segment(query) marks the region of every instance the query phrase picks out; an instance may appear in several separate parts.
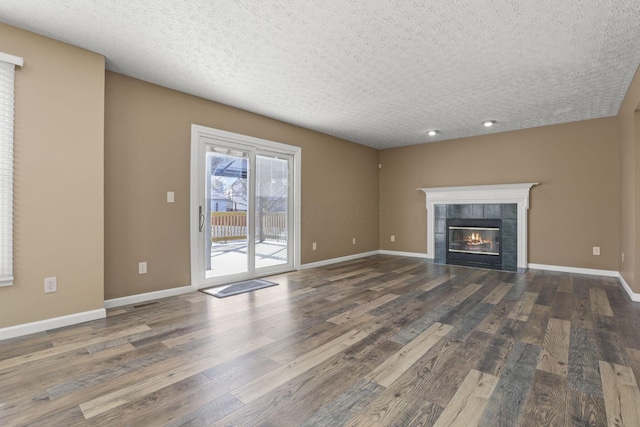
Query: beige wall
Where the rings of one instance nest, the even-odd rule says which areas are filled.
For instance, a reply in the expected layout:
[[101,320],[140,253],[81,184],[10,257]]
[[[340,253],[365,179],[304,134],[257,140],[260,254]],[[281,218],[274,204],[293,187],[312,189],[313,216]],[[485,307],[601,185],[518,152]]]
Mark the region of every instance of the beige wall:
[[635,293],[640,293],[640,283],[635,278],[635,273],[640,267],[640,229],[636,213],[640,211],[640,200],[638,180],[640,176],[640,150],[636,149],[640,144],[640,113],[634,113],[640,102],[640,69],[638,69],[619,110],[618,117],[620,131],[620,177],[621,199],[621,250],[625,255],[625,260],[621,264],[620,271],[625,281]]
[[[529,262],[534,263],[611,270],[618,270],[620,213],[618,126],[614,117],[484,136],[384,150],[379,153],[382,166],[380,184],[380,245],[381,249],[426,253],[426,223],[425,194],[415,188],[428,187],[528,182],[540,182],[531,192],[531,206],[529,212]],[[601,256],[592,256],[592,246],[601,246]],[[392,234],[396,236],[395,244],[389,241]]]
[[[0,51],[23,57],[26,65],[16,71],[15,156],[15,179],[14,286],[0,288],[0,327],[4,327],[103,308],[103,178],[104,58],[96,54],[5,25],[0,23]],[[59,292],[44,295],[43,278],[57,276]]]
[[[192,123],[302,147],[302,263],[309,263],[378,249],[378,154],[376,150],[154,85],[111,72],[106,73],[105,122],[105,299],[108,299],[183,286],[190,284],[189,230],[190,128]],[[148,261],[148,275],[137,275],[138,261]],[[175,191],[176,204],[166,204],[166,191]],[[317,242],[317,251],[311,251],[312,242]],[[350,243],[354,236],[358,245]]]

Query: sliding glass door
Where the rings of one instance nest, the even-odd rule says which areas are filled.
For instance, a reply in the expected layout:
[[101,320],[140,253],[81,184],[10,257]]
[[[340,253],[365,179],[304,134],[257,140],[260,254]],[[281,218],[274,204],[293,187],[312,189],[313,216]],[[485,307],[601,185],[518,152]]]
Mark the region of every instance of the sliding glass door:
[[289,215],[291,201],[289,195],[290,167],[291,157],[280,155],[281,156],[256,155],[256,191],[254,199],[256,215],[255,219],[256,231],[254,236],[255,248],[255,268],[257,269],[286,264],[290,261],[289,241],[290,227]]
[[192,134],[192,233],[192,286],[199,288],[291,270],[296,267],[298,250],[297,237],[299,230],[295,220],[296,200],[299,195],[299,148],[193,125]]
[[209,144],[205,144],[206,152],[204,160],[206,170],[204,199],[205,197],[204,215],[200,218],[202,223],[206,223],[203,227],[205,251],[204,255],[206,268],[205,277],[218,277],[228,275],[244,273],[248,272],[249,226],[247,215],[249,204],[249,170],[250,151]]

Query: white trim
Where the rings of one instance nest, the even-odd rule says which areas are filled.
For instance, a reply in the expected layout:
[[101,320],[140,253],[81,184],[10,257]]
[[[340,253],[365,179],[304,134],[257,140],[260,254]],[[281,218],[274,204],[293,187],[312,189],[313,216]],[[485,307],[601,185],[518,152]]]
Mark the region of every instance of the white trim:
[[640,293],[634,293],[624,279],[621,273],[617,271],[582,268],[563,266],[537,264],[532,263],[528,265],[530,269],[534,269],[570,273],[618,278],[623,288],[633,302],[640,302]]
[[294,258],[294,269],[296,270],[300,269],[301,261],[301,254],[300,250],[301,246],[301,224],[302,208],[301,204],[302,196],[302,175],[301,171],[302,159],[302,151],[301,148],[293,157],[294,171],[294,243],[294,248],[293,252]]
[[424,192],[426,197],[427,221],[427,254],[429,259],[435,259],[435,210],[434,205],[439,204],[507,204],[512,203],[517,204],[517,218],[518,222],[517,233],[517,242],[518,246],[517,263],[517,268],[526,268],[528,260],[527,247],[527,212],[529,208],[529,198],[530,188],[539,183],[517,183],[515,184],[481,185],[471,186],[445,187],[420,188],[416,189]]
[[198,232],[194,228],[193,220],[198,217],[197,221],[200,221],[200,214],[198,209],[196,209],[194,201],[199,200],[200,196],[200,187],[199,180],[200,172],[198,143],[199,141],[199,134],[197,125],[192,124],[191,129],[191,148],[190,171],[190,219],[189,223],[190,241],[190,271],[191,287],[193,291],[197,291],[198,287],[198,283],[195,279],[199,271],[198,265],[194,262],[193,257],[200,253],[199,246]]
[[617,277],[620,281],[624,289],[627,293],[631,300],[635,302],[640,302],[640,293],[634,293],[624,279],[621,273],[618,273]]
[[373,251],[367,252],[335,258],[311,263],[303,264],[300,266],[299,270],[303,270],[320,267],[353,260],[380,254],[378,250]]
[[425,253],[406,252],[400,251],[383,250],[379,250],[378,252],[381,256],[382,255],[402,256],[407,257],[420,258],[427,259],[428,255]]
[[561,272],[579,274],[598,276],[615,277],[617,278],[619,274],[617,271],[609,270],[605,270],[584,268],[564,266],[552,265],[548,265],[531,263],[527,265],[529,269],[543,270]]
[[9,54],[1,52],[0,53],[0,61],[7,62],[5,63],[10,63],[16,66],[23,67],[24,63],[24,59],[21,57],[16,56]]
[[117,298],[106,300],[104,302],[105,309],[108,309],[140,303],[184,294],[193,292],[193,289],[190,285],[181,287],[157,291]]
[[106,318],[106,310],[103,308],[94,310],[37,321],[4,328],[0,328],[0,340],[8,339],[50,330],[95,320]]

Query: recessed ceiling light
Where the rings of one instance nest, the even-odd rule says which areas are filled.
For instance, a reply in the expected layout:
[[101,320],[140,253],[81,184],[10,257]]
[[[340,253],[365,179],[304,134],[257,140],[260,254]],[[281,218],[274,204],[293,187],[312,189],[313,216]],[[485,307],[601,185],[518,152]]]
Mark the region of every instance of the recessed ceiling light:
[[434,136],[439,132],[436,130],[430,130],[428,133],[428,135],[433,137]]
[[484,121],[483,124],[485,127],[489,127],[493,126],[496,122],[495,120],[486,120],[488,121]]

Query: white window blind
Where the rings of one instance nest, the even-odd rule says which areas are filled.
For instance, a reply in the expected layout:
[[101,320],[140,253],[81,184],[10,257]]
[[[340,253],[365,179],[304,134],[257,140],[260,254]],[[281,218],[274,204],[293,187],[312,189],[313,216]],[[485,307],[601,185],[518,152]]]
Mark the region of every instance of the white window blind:
[[0,286],[13,285],[13,170],[14,148],[14,81],[15,65],[22,66],[22,58],[0,53]]

